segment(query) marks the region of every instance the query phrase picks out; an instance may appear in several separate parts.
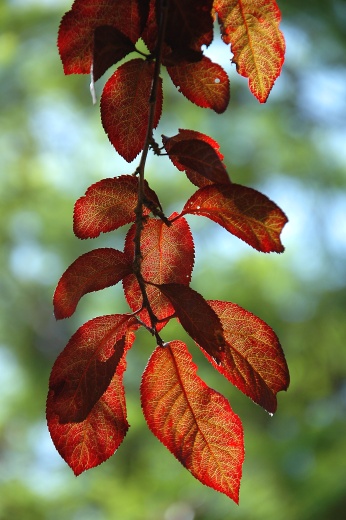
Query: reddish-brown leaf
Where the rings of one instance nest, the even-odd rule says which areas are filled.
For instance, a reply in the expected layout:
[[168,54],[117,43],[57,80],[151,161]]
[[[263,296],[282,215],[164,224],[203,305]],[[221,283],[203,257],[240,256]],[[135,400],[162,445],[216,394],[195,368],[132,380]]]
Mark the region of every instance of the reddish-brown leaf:
[[102,76],[107,69],[125,57],[126,55],[135,50],[135,45],[127,36],[114,27],[107,25],[96,27],[94,34],[93,65],[93,78],[95,82]]
[[[144,147],[147,129],[150,106],[149,101],[152,85],[154,69],[154,63],[138,58],[127,62],[120,66],[107,82],[104,88],[101,99],[101,113],[102,123],[110,141],[119,154],[128,162],[132,161]],[[162,104],[162,81],[160,77],[157,95],[154,123],[154,129],[157,125],[161,116]]]
[[[213,183],[226,184],[230,184],[230,180],[225,167],[222,161],[223,157],[219,150],[219,145],[209,137],[201,133],[188,130],[180,130],[178,135],[169,138],[163,137],[164,146],[173,164],[181,171],[186,171],[187,175],[190,179],[193,175],[193,180],[197,179],[198,185],[205,185]],[[204,179],[208,179],[207,183],[202,182]]]
[[[77,200],[74,209],[74,232],[77,237],[82,239],[98,237],[101,232],[107,232],[112,231],[124,225],[135,221],[135,215],[134,211],[137,205],[138,185],[138,179],[130,175],[124,175],[119,177],[104,179],[94,184],[88,188],[85,195]],[[145,182],[145,196],[156,208],[161,206],[154,191],[149,188],[147,182]],[[151,212],[146,208],[143,209],[144,214]]]
[[[184,218],[179,218],[173,222],[171,226],[168,226],[158,219],[148,219],[145,224],[141,236],[141,249],[142,257],[141,272],[144,280],[155,284],[170,283],[189,284],[191,277],[194,261],[194,248],[193,239],[188,224]],[[151,307],[158,319],[163,319],[173,314],[174,310],[171,304],[158,288],[152,285],[146,285],[147,293]],[[123,279],[124,290],[126,298],[133,311],[139,310],[142,305],[142,295],[137,280],[133,274]],[[135,225],[128,232],[125,244],[125,252],[129,262],[134,256],[134,247]],[[142,321],[149,326],[151,325],[147,311],[143,309],[139,314]],[[171,218],[177,215],[173,214]]]
[[116,284],[126,276],[132,272],[132,264],[122,252],[111,248],[101,248],[85,253],[69,266],[60,279],[53,297],[54,312],[56,319],[61,319],[69,317],[73,314],[81,297],[87,293],[99,290]]
[[[169,153],[172,146],[180,141],[193,140],[201,140],[210,145],[214,150],[222,164],[223,159],[224,157],[219,150],[219,144],[210,137],[202,133],[193,130],[179,129],[179,133],[171,138],[162,135],[162,140],[166,150],[175,166],[181,171],[185,171],[186,175],[193,184],[199,187],[203,187],[214,183],[212,181],[201,175],[194,170],[185,167],[178,161],[177,157],[173,156]],[[229,183],[228,174],[226,181],[226,176],[221,173],[221,169],[219,168],[218,183]]]
[[158,289],[169,299],[181,324],[188,334],[211,356],[219,363],[221,358],[221,353],[224,351],[225,343],[221,321],[213,309],[208,304],[206,300],[197,292],[187,285],[173,283],[157,285]]
[[275,413],[277,406],[276,394],[280,391],[287,390],[289,383],[289,373],[284,354],[277,336],[271,328],[262,320],[248,311],[233,303],[218,301],[207,301],[220,318],[223,327],[226,346],[220,364],[216,364],[212,358],[202,350],[213,366],[240,390],[258,404],[264,408],[270,413]]
[[265,102],[275,81],[280,74],[284,59],[285,47],[284,37],[279,29],[281,14],[275,0],[214,0],[214,7],[221,27],[222,37],[225,43],[231,44],[231,48],[233,55],[233,61],[236,65],[238,73],[243,76],[249,78],[249,86],[251,91],[260,102]]
[[272,252],[280,253],[285,250],[280,240],[281,231],[287,222],[287,217],[278,206],[264,195],[253,189],[236,184],[226,185],[217,184],[204,187],[197,191],[185,204],[182,214],[192,214],[204,216],[218,223],[227,230],[259,251],[267,253]]
[[61,21],[58,37],[58,46],[60,55],[63,65],[65,74],[90,74],[93,59],[94,37],[94,32],[97,27],[105,25],[112,26],[126,36],[134,43],[138,40],[141,32],[141,17],[138,6],[138,0],[117,0],[116,5],[114,1],[106,0],[76,0],[73,4],[72,9],[65,14]]
[[243,432],[241,421],[231,408],[226,398],[206,385],[196,374],[196,367],[184,343],[174,340],[164,348],[158,346],[151,357],[143,375],[141,386],[141,397],[143,412],[149,427],[154,434],[192,474],[196,478],[204,484],[225,494],[237,503],[239,499],[239,491],[244,455]]
[[229,103],[230,93],[229,80],[227,74],[221,66],[213,62],[207,57],[203,56],[202,60],[195,62],[182,62],[176,65],[166,67],[174,84],[185,97],[198,106],[205,108],[212,108],[216,113],[221,113],[225,111]]
[[[165,42],[170,46],[172,50],[182,50],[191,49],[200,50],[202,45],[208,46],[211,42],[213,38],[213,18],[211,13],[213,5],[213,0],[170,0],[168,7],[167,23],[165,33]],[[156,9],[159,10],[160,2],[156,2]]]
[[50,379],[50,386],[47,402],[47,420],[50,433],[56,449],[77,475],[84,471],[101,463],[110,457],[120,445],[128,429],[123,381],[123,374],[126,367],[125,354],[132,344],[134,339],[133,331],[137,326],[132,318],[120,315],[98,317],[83,325],[75,334],[55,362]]

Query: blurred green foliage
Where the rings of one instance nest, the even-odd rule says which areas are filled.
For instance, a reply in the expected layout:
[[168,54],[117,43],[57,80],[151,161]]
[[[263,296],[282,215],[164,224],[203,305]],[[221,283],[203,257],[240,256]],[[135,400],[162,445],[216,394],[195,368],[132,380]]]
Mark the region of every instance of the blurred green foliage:
[[[0,4],[0,310],[0,520],[233,520],[324,520],[343,518],[346,507],[346,190],[346,61],[346,5],[344,0],[279,2],[285,20],[282,26],[287,40],[287,63],[265,106],[260,106],[247,90],[246,80],[237,77],[226,47],[216,42],[212,48],[231,76],[232,99],[228,111],[222,117],[191,105],[165,81],[166,93],[161,133],[172,136],[180,127],[200,130],[218,141],[233,180],[262,190],[280,205],[290,219],[282,237],[287,249],[283,255],[261,255],[205,219],[189,218],[196,240],[196,264],[192,286],[208,298],[234,301],[266,320],[279,335],[289,363],[292,383],[287,394],[279,395],[278,412],[272,418],[239,393],[209,367],[191,344],[192,352],[207,383],[226,395],[244,422],[246,453],[239,508],[226,498],[195,481],[147,430],[139,405],[139,377],[154,346],[152,338],[143,330],[129,355],[126,382],[130,430],[123,444],[111,460],[77,479],[54,450],[45,424],[44,411],[48,377],[53,361],[77,327],[94,316],[127,310],[120,286],[85,297],[72,319],[56,324],[52,314],[51,297],[59,276],[76,257],[91,248],[109,244],[122,249],[124,229],[92,241],[78,241],[71,231],[73,203],[90,184],[104,177],[133,172],[134,168],[117,157],[101,127],[98,109],[91,104],[87,77],[64,77],[55,44],[60,17],[71,5],[70,1],[6,0]],[[147,175],[168,213],[179,209],[193,189],[181,173],[175,171],[166,158],[150,158]],[[165,339],[186,338],[182,331],[169,325]]]

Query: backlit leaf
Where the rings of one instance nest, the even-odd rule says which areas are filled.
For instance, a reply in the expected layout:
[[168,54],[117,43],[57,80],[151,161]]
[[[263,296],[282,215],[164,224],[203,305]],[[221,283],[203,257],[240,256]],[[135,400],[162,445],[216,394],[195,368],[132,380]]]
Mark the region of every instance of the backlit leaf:
[[93,78],[95,82],[102,76],[107,69],[125,57],[129,53],[135,50],[135,45],[129,38],[117,29],[109,25],[103,25],[105,26],[100,26],[95,29],[94,38],[93,63]]
[[221,321],[215,312],[200,294],[187,285],[183,285],[175,283],[157,285],[160,290],[170,301],[181,324],[188,334],[211,356],[218,362],[220,362],[222,352],[224,351],[225,343]]
[[[144,280],[155,284],[170,283],[189,284],[191,277],[194,261],[194,245],[189,226],[184,218],[180,218],[174,221],[171,226],[167,226],[162,220],[150,218],[146,221],[141,236],[141,249],[142,257],[141,272]],[[174,310],[171,304],[158,288],[148,284],[146,288],[150,304],[157,318],[162,319],[173,314]],[[135,275],[128,275],[123,281],[125,296],[132,310],[137,311],[142,307],[142,295]],[[124,250],[129,262],[134,256],[134,247],[135,225],[127,233]],[[147,311],[143,309],[139,314],[142,321],[149,326],[151,325]],[[171,218],[177,215],[173,214]]]
[[[117,151],[126,161],[131,162],[140,153],[144,146],[147,130],[150,106],[149,101],[152,85],[154,69],[154,63],[138,58],[129,61],[120,66],[106,83],[101,98],[101,113],[102,123],[111,143]],[[154,122],[155,129],[161,116],[162,104],[162,80],[160,79],[158,88]]]
[[218,223],[231,233],[244,241],[259,251],[267,253],[272,252],[280,253],[285,250],[280,240],[281,232],[288,219],[280,208],[263,194],[253,189],[236,184],[224,185],[208,185],[197,191],[185,204],[182,214],[192,214],[204,216]]
[[[88,188],[85,195],[77,200],[74,209],[74,232],[78,238],[84,239],[97,237],[102,232],[107,232],[112,231],[124,225],[135,221],[135,215],[134,211],[137,205],[138,183],[138,179],[130,175],[124,175],[119,177],[104,179],[94,184]],[[160,204],[155,193],[149,187],[145,180],[145,196],[156,207],[160,207]],[[147,214],[151,211],[144,207],[143,213]]]
[[47,420],[50,433],[56,449],[73,470],[76,475],[101,463],[110,457],[120,445],[128,429],[123,381],[123,374],[126,367],[125,354],[134,341],[134,334],[127,329],[137,327],[129,316],[113,315],[96,318],[83,325],[75,334],[55,362],[50,379],[50,386],[47,402]]
[[287,390],[289,383],[289,373],[284,354],[279,341],[273,330],[262,320],[248,311],[233,303],[218,301],[208,301],[208,303],[218,315],[222,323],[226,345],[224,354],[219,365],[202,349],[202,351],[217,370],[236,386],[240,390],[258,404],[271,413],[275,413],[277,406],[276,394],[280,391]]
[[275,81],[280,74],[284,59],[285,47],[284,37],[279,29],[281,14],[275,0],[214,0],[214,7],[221,27],[222,37],[225,43],[231,44],[231,50],[233,54],[233,61],[236,65],[238,73],[243,76],[249,78],[249,86],[251,91],[260,102],[265,102]]
[[242,424],[238,416],[234,413],[225,397],[207,386],[196,374],[196,368],[184,342],[172,341],[165,348],[157,347],[150,359],[143,375],[141,386],[141,400],[144,415],[149,427],[154,434],[192,474],[196,478],[204,484],[225,494],[238,503],[244,453]]
[[[138,40],[141,32],[141,24],[140,15],[138,7],[138,0],[116,0],[116,6],[114,0],[76,0],[73,4],[72,9],[65,14],[61,21],[58,37],[58,46],[60,55],[63,65],[65,74],[90,74],[93,59],[94,39],[94,32],[97,27],[107,25],[113,27],[125,35],[134,43]],[[132,23],[128,23],[130,19]]]
[[70,317],[74,312],[81,297],[87,293],[109,287],[116,284],[127,275],[132,272],[132,264],[122,252],[111,248],[101,248],[85,253],[69,266],[60,279],[54,294],[53,302],[55,318],[60,319]]
[[198,106],[205,108],[212,108],[216,113],[221,113],[225,111],[229,103],[230,93],[229,80],[227,74],[221,66],[213,62],[207,57],[203,56],[202,60],[195,62],[182,62],[176,65],[166,67],[174,84],[185,97]]
[[[189,179],[194,176],[192,181],[198,182],[198,184],[206,185],[211,183],[230,184],[230,180],[225,167],[222,161],[223,157],[219,150],[219,145],[209,137],[201,133],[188,130],[180,130],[178,135],[169,138],[163,137],[164,146],[173,164],[181,171],[185,170]],[[208,179],[208,182],[204,184],[203,179]]]

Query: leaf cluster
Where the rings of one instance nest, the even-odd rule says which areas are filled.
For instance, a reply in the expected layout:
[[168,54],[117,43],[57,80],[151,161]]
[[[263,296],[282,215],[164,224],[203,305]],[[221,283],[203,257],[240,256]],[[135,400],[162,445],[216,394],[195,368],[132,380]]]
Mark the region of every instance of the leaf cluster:
[[[137,330],[143,326],[154,337],[157,345],[142,376],[141,401],[144,416],[152,432],[198,480],[238,501],[244,449],[242,424],[225,397],[209,387],[200,379],[187,347],[182,341],[164,339],[164,328],[171,319],[178,320],[214,368],[246,395],[270,413],[276,412],[276,392],[287,389],[289,382],[288,368],[277,336],[264,321],[232,302],[206,299],[191,287],[194,258],[194,240],[186,218],[190,214],[207,217],[261,253],[283,252],[280,234],[288,219],[276,204],[258,191],[232,182],[225,167],[219,146],[212,138],[194,130],[180,129],[174,137],[162,136],[159,144],[154,138],[153,130],[158,126],[162,114],[163,84],[159,73],[164,65],[175,86],[193,103],[221,114],[229,104],[229,80],[225,70],[204,55],[203,50],[213,40],[214,18],[218,19],[223,41],[230,45],[238,73],[249,78],[249,88],[261,103],[266,100],[283,63],[284,39],[279,29],[280,13],[274,0],[117,0],[76,0],[60,24],[58,46],[66,74],[91,74],[92,84],[110,67],[134,52],[139,55],[120,64],[105,85],[100,102],[102,124],[115,150],[129,162],[141,154],[139,164],[132,174],[105,179],[93,184],[74,206],[73,232],[79,239],[89,239],[130,224],[123,251],[110,248],[95,249],[77,258],[62,275],[54,295],[54,311],[57,319],[70,318],[84,295],[122,282],[130,312],[97,317],[79,328],[55,362],[50,378],[47,405],[47,421],[52,438],[59,452],[77,475],[109,458],[119,447],[128,429],[123,375],[126,368],[126,354],[133,344]],[[145,178],[145,163],[150,149],[157,155],[167,155],[177,170],[182,171],[197,189],[180,210],[167,217],[156,193]],[[147,54],[137,50],[136,45],[140,39],[146,44]]]

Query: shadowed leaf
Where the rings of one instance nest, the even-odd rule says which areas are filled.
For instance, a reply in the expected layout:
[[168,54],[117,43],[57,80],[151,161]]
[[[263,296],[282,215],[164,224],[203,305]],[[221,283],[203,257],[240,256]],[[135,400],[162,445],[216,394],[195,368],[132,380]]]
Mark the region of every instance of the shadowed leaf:
[[95,82],[102,76],[107,69],[125,57],[126,55],[135,50],[135,45],[127,36],[114,27],[107,25],[96,27],[94,34],[93,66],[93,78]]

